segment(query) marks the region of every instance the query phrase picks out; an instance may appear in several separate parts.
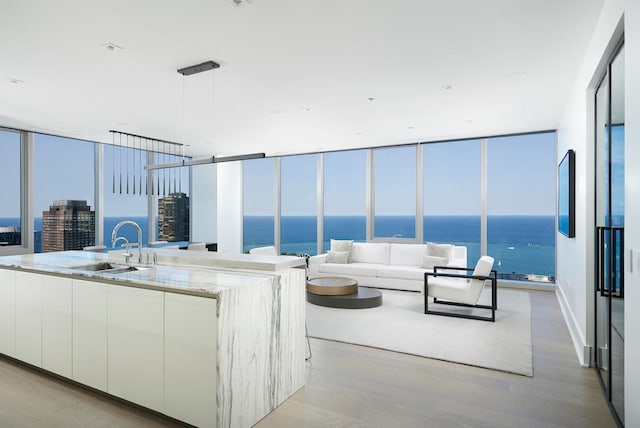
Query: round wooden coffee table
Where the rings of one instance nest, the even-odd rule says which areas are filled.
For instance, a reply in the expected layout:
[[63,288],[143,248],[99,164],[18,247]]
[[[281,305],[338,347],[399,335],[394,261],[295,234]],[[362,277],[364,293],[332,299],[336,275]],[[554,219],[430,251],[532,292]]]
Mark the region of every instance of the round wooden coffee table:
[[356,293],[358,290],[358,281],[349,278],[333,277],[321,277],[319,278],[311,279],[307,280],[306,289],[311,293],[318,295],[346,295]]
[[335,277],[321,277],[307,280],[307,301],[317,305],[338,308],[355,309],[370,308],[382,305],[382,294],[379,290],[363,287],[358,287],[358,281],[349,278]]

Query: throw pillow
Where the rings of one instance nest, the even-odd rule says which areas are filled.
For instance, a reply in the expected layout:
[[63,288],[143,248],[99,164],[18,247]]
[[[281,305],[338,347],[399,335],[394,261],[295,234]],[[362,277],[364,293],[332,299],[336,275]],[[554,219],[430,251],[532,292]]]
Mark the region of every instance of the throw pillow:
[[424,255],[423,257],[423,261],[421,267],[427,269],[432,269],[436,266],[446,266],[447,264],[447,259],[443,257]]
[[449,244],[439,244],[435,243],[427,242],[427,253],[429,256],[444,257],[446,261],[445,265],[449,263],[449,262],[453,257],[453,245]]
[[330,250],[335,251],[348,252],[349,254],[347,263],[351,263],[351,253],[354,240],[340,240],[330,239]]
[[339,240],[331,239],[330,242],[331,246],[330,249],[336,251],[351,251],[353,244],[354,240]]
[[350,252],[348,251],[336,251],[330,250],[327,254],[326,260],[325,261],[326,263],[330,263],[345,264],[349,262],[349,258]]

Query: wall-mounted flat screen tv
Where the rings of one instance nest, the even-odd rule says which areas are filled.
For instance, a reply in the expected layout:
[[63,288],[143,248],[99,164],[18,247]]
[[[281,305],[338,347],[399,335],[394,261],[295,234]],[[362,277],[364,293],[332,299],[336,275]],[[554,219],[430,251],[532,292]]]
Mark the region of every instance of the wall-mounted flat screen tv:
[[575,152],[569,149],[559,164],[558,169],[558,231],[569,238],[575,237]]

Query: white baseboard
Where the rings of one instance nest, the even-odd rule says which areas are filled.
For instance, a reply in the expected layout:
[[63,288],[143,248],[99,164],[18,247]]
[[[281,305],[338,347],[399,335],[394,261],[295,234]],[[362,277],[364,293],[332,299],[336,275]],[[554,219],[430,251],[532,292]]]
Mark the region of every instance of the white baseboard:
[[568,303],[565,295],[561,287],[556,287],[555,289],[557,298],[566,324],[570,334],[578,360],[581,366],[588,367],[591,365],[591,346],[588,346],[585,341],[584,336],[581,331]]

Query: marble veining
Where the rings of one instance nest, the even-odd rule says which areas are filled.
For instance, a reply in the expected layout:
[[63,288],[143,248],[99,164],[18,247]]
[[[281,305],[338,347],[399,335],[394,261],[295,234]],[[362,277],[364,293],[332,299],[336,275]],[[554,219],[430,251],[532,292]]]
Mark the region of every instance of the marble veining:
[[[304,286],[304,270],[291,269],[272,277],[268,287],[261,287],[257,293],[245,288],[227,290],[218,296],[219,333],[218,398],[218,426],[244,427],[253,425],[304,385]],[[234,329],[224,329],[223,325],[235,325]]]
[[216,299],[217,320],[216,367],[218,383],[216,393],[217,425],[221,427],[247,427],[255,424],[304,385],[305,333],[305,269],[285,268],[275,271],[250,270],[231,267],[206,268],[201,265],[156,265],[139,270],[122,273],[104,273],[76,270],[69,267],[107,260],[107,254],[77,251],[68,252],[0,257],[0,268],[6,268],[66,276],[118,285],[181,293]]

